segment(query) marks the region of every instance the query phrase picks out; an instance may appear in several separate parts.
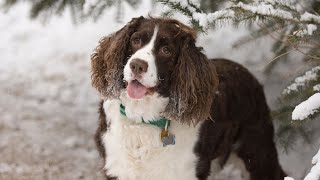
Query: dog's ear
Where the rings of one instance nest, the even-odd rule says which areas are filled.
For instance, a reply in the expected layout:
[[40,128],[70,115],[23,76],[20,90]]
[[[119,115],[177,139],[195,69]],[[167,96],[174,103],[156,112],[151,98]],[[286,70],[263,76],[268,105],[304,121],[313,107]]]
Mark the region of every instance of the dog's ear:
[[189,33],[188,32],[182,40],[183,43],[178,60],[173,73],[170,93],[170,98],[168,106],[166,107],[165,116],[173,120],[177,120],[183,123],[194,124],[202,120],[210,118],[210,111],[216,89],[218,85],[218,79],[215,67],[207,58],[195,44],[195,36]]
[[91,56],[91,73],[92,85],[97,89],[101,96],[105,98],[109,98],[118,97],[122,86],[123,76],[123,72],[122,70],[127,57],[128,55],[129,43],[131,35],[133,34],[144,18],[142,16],[138,18],[133,18],[130,22],[118,31],[110,35],[103,38],[99,41],[99,45],[96,47],[95,52]]

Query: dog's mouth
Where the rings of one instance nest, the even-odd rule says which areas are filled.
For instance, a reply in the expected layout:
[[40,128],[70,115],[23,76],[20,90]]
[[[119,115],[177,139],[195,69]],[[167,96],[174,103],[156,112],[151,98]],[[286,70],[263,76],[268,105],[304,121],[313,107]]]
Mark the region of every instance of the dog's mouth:
[[149,94],[152,94],[154,90],[154,88],[153,87],[149,88],[140,83],[138,80],[133,80],[129,82],[128,82],[126,90],[129,97],[135,99],[140,99]]

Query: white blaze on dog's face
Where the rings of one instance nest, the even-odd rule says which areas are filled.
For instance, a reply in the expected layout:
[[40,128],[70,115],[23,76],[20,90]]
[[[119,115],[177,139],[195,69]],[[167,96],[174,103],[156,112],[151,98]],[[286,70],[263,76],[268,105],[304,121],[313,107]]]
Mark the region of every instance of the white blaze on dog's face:
[[143,118],[145,121],[157,119],[159,116],[165,109],[169,102],[170,90],[173,72],[177,63],[178,57],[178,53],[180,48],[181,42],[179,34],[179,28],[174,23],[166,22],[156,22],[152,20],[146,20],[141,23],[130,37],[128,50],[129,58],[125,63],[123,71],[124,85],[125,89],[121,93],[120,98],[123,104],[126,108],[126,114],[128,118],[134,120]]
[[[139,99],[143,97],[148,93],[148,89],[156,86],[158,82],[158,78],[156,64],[156,58],[153,53],[156,38],[159,30],[158,26],[155,26],[153,34],[148,44],[143,47],[135,52],[129,59],[124,68],[124,80],[128,83],[127,90],[128,96],[131,98]],[[142,44],[141,39],[135,39],[133,34],[133,46],[141,46]]]
[[141,23],[130,37],[129,50],[130,57],[125,64],[124,69],[124,81],[127,83],[126,90],[128,97],[132,99],[141,99],[146,96],[157,94],[162,97],[166,98],[170,96],[170,91],[169,91],[171,84],[173,72],[178,60],[180,50],[183,45],[182,34],[180,27],[171,22],[156,22],[152,20],[146,20]]

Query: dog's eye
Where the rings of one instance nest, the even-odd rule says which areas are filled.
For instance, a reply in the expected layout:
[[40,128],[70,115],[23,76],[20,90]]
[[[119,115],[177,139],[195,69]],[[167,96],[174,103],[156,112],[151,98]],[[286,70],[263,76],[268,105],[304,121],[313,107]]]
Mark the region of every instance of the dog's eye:
[[170,56],[171,55],[171,51],[169,47],[168,46],[164,46],[163,48],[162,46],[160,53],[164,55],[165,56]]
[[135,48],[139,48],[140,47],[142,43],[140,38],[138,37],[136,37],[132,39],[132,44]]

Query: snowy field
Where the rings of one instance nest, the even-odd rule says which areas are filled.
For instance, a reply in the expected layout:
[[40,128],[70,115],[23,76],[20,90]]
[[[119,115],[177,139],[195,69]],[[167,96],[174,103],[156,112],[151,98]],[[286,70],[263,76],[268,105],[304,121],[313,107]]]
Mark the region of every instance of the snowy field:
[[[60,17],[54,17],[44,25],[40,20],[28,20],[28,4],[21,4],[13,8],[7,13],[0,12],[0,130],[0,179],[9,180],[76,179],[102,179],[101,172],[102,163],[98,156],[93,139],[93,135],[97,125],[97,107],[99,98],[90,83],[90,55],[101,37],[110,33],[120,28],[133,17],[141,15],[156,14],[160,11],[161,7],[151,8],[151,3],[143,2],[135,11],[126,6],[123,23],[114,22],[114,9],[109,10],[96,22],[86,22],[82,24],[74,25],[71,20],[70,15],[66,13]],[[272,60],[271,50],[265,48],[269,40],[263,39],[255,43],[235,50],[231,48],[231,44],[238,38],[246,34],[245,28],[224,27],[214,32],[209,32],[208,36],[199,36],[199,45],[204,47],[209,57],[224,57],[234,59],[249,68],[265,86],[266,95],[271,106],[274,102],[275,98],[280,94],[286,82],[292,78],[289,72],[297,68],[293,66],[285,68],[275,72],[275,78],[265,78],[262,74],[262,69],[268,62],[260,60]],[[281,162],[288,173],[299,180],[311,168],[311,160],[320,144],[319,138],[312,147],[302,145],[296,148],[294,153],[287,155],[280,152]]]

